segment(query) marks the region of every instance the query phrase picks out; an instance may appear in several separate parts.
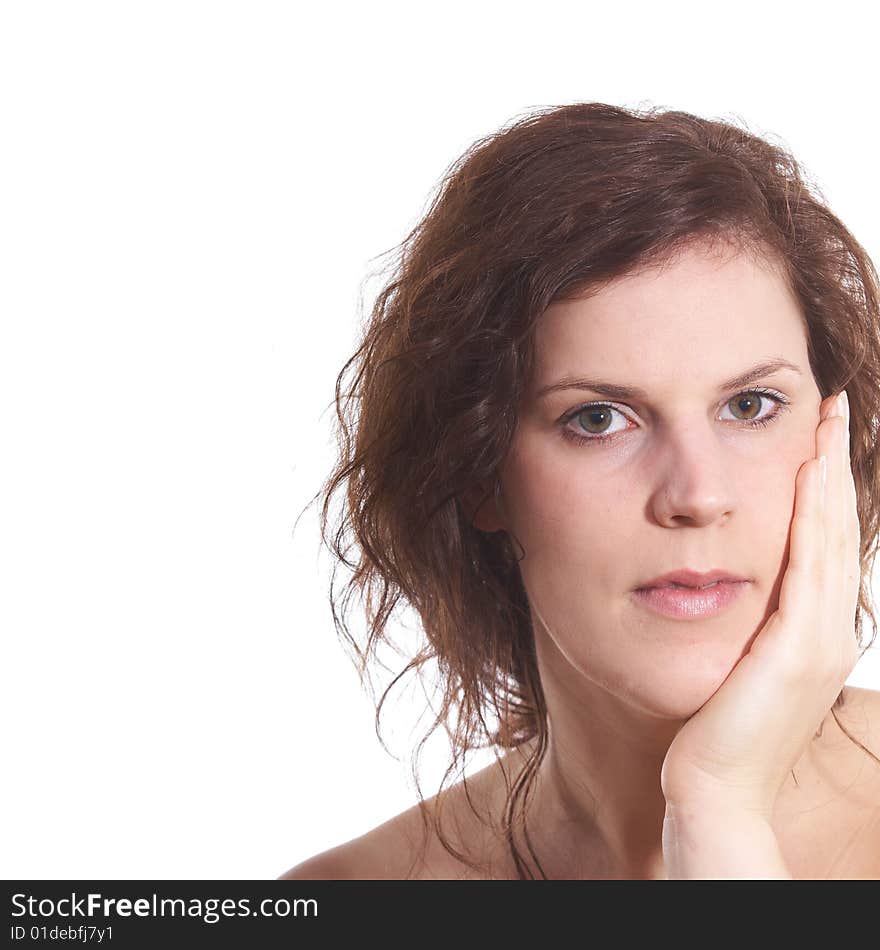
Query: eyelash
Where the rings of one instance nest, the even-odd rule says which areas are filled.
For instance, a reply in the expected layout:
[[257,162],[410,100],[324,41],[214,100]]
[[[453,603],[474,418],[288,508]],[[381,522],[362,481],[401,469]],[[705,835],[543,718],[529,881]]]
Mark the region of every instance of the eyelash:
[[[563,436],[577,444],[592,444],[609,442],[624,432],[617,432],[609,434],[585,436],[579,435],[567,427],[569,422],[585,411],[598,408],[611,409],[620,412],[616,407],[602,402],[585,404],[568,412],[560,421]],[[726,401],[728,402],[741,396],[756,394],[773,400],[777,405],[774,411],[769,415],[753,420],[741,420],[742,424],[750,428],[757,428],[767,426],[786,410],[790,401],[780,393],[767,389],[759,388],[741,391]]]

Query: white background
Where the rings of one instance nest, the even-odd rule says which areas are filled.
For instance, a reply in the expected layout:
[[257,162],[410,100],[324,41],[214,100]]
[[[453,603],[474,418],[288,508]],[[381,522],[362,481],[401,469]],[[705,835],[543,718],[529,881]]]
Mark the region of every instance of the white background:
[[[391,709],[397,762],[381,749],[373,731],[372,708],[336,638],[327,597],[328,561],[319,551],[315,506],[293,525],[330,470],[333,384],[355,341],[363,282],[381,254],[406,236],[446,167],[473,141],[532,108],[583,100],[685,109],[710,117],[736,119],[790,147],[876,262],[880,260],[880,194],[877,187],[876,35],[859,18],[865,4],[837,2],[817,21],[790,5],[617,4],[489,3],[307,5],[294,2],[6,2],[0,9],[0,315],[0,621],[2,625],[3,831],[0,872],[6,878],[266,878],[376,825],[415,802],[406,760],[418,713]],[[880,689],[876,650],[861,661],[848,682]],[[439,753],[424,774],[432,794]]]

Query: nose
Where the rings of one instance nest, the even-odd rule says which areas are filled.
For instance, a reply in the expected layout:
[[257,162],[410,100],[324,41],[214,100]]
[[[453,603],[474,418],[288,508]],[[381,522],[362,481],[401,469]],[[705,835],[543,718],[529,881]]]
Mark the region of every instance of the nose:
[[669,436],[658,461],[657,478],[650,502],[654,516],[659,524],[669,527],[684,526],[705,526],[730,515],[734,507],[734,474],[730,469],[730,461],[710,424],[697,421],[679,425]]

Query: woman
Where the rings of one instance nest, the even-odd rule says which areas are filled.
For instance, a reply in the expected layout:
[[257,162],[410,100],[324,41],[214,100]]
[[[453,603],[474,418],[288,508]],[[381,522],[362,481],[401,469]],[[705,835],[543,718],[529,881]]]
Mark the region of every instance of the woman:
[[[396,271],[378,298],[364,340],[337,380],[341,459],[325,488],[322,532],[333,492],[345,484],[347,508],[331,545],[339,561],[355,568],[346,593],[364,595],[370,636],[359,645],[336,610],[333,615],[365,672],[400,597],[418,612],[427,641],[404,672],[438,662],[445,696],[436,723],[448,720],[456,755],[436,795],[365,835],[298,864],[284,878],[880,878],[880,692],[843,686],[877,629],[867,587],[878,546],[880,357],[877,272],[865,251],[808,186],[790,154],[738,127],[676,111],[634,111],[591,102],[535,112],[478,143],[450,170],[429,212],[404,242]],[[452,786],[446,782],[469,750],[488,744],[501,751],[497,763]],[[347,394],[341,382],[352,365],[358,370]]]

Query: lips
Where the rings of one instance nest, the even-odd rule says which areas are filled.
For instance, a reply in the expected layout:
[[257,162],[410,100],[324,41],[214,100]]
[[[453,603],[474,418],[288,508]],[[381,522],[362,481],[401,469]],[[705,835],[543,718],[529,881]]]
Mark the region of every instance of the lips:
[[666,586],[637,589],[630,595],[637,604],[661,616],[678,620],[698,620],[711,618],[733,605],[748,586],[746,581],[734,582],[720,580],[705,589],[686,587]]
[[723,569],[715,569],[704,572],[695,571],[688,568],[682,568],[656,577],[639,585],[636,590],[659,588],[707,589],[720,582],[736,583],[748,580],[744,577]]

